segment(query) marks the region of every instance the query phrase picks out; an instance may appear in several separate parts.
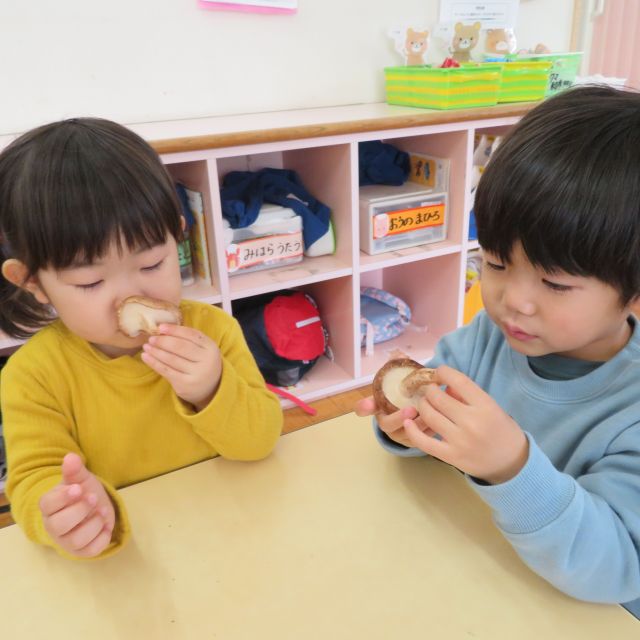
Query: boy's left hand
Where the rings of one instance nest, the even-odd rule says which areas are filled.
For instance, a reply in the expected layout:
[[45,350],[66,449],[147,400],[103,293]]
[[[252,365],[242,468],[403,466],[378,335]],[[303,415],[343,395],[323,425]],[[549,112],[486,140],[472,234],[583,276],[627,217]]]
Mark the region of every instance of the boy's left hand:
[[159,328],[160,335],[152,336],[143,346],[142,360],[150,367],[170,383],[177,396],[186,402],[192,404],[197,411],[201,411],[211,401],[218,387],[222,372],[222,360],[218,346],[207,336],[194,328],[163,323]]
[[521,428],[489,395],[464,374],[448,366],[440,366],[437,370],[438,379],[447,391],[432,383],[425,388],[425,395],[418,406],[420,416],[425,424],[442,439],[437,439],[422,429],[411,418],[403,422],[405,432],[413,446],[450,464],[470,475],[493,484],[505,482],[517,475],[528,459],[528,441]]

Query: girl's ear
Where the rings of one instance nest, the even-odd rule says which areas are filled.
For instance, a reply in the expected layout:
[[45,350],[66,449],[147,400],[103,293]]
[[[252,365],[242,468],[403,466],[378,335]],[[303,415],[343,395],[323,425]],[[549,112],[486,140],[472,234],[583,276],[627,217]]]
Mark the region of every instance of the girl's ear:
[[2,276],[7,280],[16,286],[30,293],[40,304],[49,304],[49,298],[41,287],[39,282],[36,276],[29,276],[27,266],[17,259],[8,259],[2,263]]

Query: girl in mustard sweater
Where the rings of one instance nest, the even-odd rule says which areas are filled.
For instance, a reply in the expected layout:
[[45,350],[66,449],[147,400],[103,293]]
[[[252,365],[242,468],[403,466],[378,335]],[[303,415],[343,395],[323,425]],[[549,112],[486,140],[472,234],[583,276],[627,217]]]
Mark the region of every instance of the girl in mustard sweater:
[[[42,126],[18,138],[0,154],[0,329],[12,336],[27,337],[40,328],[11,358],[3,371],[1,397],[9,471],[7,490],[14,518],[31,540],[54,547],[63,555],[83,558],[108,555],[123,545],[129,535],[126,511],[116,489],[217,455],[239,460],[256,460],[269,455],[281,431],[282,415],[278,400],[267,389],[235,319],[214,306],[182,300],[177,247],[183,224],[173,185],[155,151],[136,134],[112,122],[89,118],[69,120]],[[148,296],[181,306],[183,325],[160,324],[160,335],[129,337],[118,329],[117,308],[123,299],[136,295]]]

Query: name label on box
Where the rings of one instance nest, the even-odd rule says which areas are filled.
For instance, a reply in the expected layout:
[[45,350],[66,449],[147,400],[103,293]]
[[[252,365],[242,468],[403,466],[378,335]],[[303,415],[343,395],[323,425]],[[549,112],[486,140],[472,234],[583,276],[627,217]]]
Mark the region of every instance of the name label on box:
[[445,221],[445,203],[436,203],[430,205],[394,211],[386,213],[377,214],[373,216],[373,235],[374,239],[379,239],[387,236],[396,235],[429,227],[443,225]]
[[299,231],[295,233],[272,235],[247,240],[228,245],[226,249],[226,256],[227,268],[230,273],[259,264],[267,263],[275,266],[280,262],[289,260],[303,255],[303,246],[302,235]]

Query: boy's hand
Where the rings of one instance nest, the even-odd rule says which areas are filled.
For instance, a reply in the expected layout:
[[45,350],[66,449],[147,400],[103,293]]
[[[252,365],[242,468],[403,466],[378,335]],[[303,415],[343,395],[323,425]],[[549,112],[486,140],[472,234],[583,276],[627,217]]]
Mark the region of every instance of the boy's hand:
[[102,483],[86,469],[81,459],[77,454],[69,453],[64,458],[62,465],[62,482],[42,496],[39,503],[45,528],[55,543],[71,554],[80,557],[92,557],[98,555],[109,545],[115,522],[115,509]]
[[413,407],[406,407],[392,414],[386,415],[380,412],[377,408],[373,397],[369,396],[357,402],[355,408],[355,413],[362,417],[375,415],[379,428],[392,440],[406,447],[413,447],[415,446],[411,441],[404,428],[404,421],[412,418],[418,429],[422,430],[427,434],[433,436],[434,432],[427,428],[423,421],[418,416],[417,410]]
[[201,411],[212,399],[218,387],[222,372],[222,362],[219,348],[208,336],[193,328],[178,325],[162,324],[159,329],[161,335],[152,336],[143,346],[142,360],[170,383],[178,397],[194,406],[197,411]]
[[405,433],[411,445],[456,467],[465,473],[493,484],[499,484],[513,478],[524,466],[528,457],[528,442],[524,433],[515,421],[485,392],[461,372],[446,366],[442,366],[437,369],[438,380],[448,389],[444,391],[437,385],[428,385],[425,389],[425,395],[419,404],[419,413],[423,423],[428,425],[441,439],[428,435],[414,419],[405,419],[403,423]]

